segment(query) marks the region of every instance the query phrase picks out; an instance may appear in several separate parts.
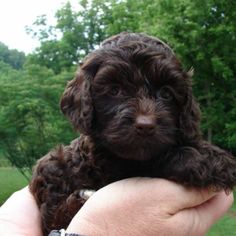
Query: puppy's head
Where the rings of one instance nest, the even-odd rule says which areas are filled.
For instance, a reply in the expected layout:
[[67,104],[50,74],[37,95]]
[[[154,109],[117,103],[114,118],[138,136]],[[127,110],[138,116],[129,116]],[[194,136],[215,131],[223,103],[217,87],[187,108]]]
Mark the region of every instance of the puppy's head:
[[82,133],[95,137],[102,145],[119,157],[138,160],[146,160],[158,155],[172,146],[176,145],[194,142],[199,136],[199,110],[193,98],[190,80],[190,73],[184,71],[171,49],[164,43],[158,39],[142,34],[126,33],[122,33],[104,41],[99,49],[89,54],[80,68],[76,78],[69,83],[65,91],[61,101],[61,109],[69,118],[77,129]]

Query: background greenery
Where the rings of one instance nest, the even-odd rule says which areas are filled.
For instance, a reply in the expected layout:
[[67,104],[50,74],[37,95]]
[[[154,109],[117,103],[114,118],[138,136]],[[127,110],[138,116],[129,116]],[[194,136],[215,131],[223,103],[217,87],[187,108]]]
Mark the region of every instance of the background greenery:
[[[16,50],[11,50],[4,44],[0,42],[0,168],[0,190],[1,188],[0,203],[13,191],[27,183],[24,179],[20,180],[20,171],[26,178],[30,178],[32,165],[51,148],[60,143],[67,144],[78,135],[62,115],[59,110],[59,100],[67,81],[73,78],[78,62],[90,51],[97,47],[103,39],[122,31],[143,32],[160,38],[168,43],[174,50],[183,63],[186,69],[194,68],[193,86],[195,95],[201,106],[202,114],[202,129],[204,137],[208,140],[236,154],[236,79],[236,0],[200,0],[196,1],[182,0],[98,0],[89,1],[80,0],[81,11],[74,11],[69,3],[65,4],[56,14],[57,23],[53,26],[48,24],[46,16],[39,16],[31,26],[27,28],[27,32],[40,40],[41,44],[33,53],[27,55]],[[232,211],[215,229],[214,235],[226,235],[222,225],[227,225],[232,235],[236,226],[234,215]],[[8,167],[14,165],[14,169]]]

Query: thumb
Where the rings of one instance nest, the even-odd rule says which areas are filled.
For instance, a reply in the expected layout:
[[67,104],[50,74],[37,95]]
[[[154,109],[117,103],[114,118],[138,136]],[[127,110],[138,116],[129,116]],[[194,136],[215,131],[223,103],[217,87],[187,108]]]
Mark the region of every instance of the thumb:
[[226,195],[225,192],[221,192],[206,202],[199,206],[195,208],[196,212],[198,215],[202,225],[207,229],[213,224],[222,216],[225,214],[232,204],[234,199],[233,194]]
[[207,189],[195,188],[188,188],[172,182],[167,182],[168,186],[166,194],[166,196],[172,196],[169,200],[169,209],[168,214],[173,215],[185,209],[192,208],[200,205],[217,195],[217,192],[211,190],[206,188]]
[[187,235],[193,235],[191,236],[197,235],[197,236],[201,235],[205,235],[206,233],[209,229],[219,218],[223,216],[232,204],[233,202],[233,194],[227,195],[223,192],[221,192],[216,195],[207,201],[198,206],[182,210],[172,216],[171,220],[176,223],[177,222],[186,222],[186,224],[182,227],[190,231]]

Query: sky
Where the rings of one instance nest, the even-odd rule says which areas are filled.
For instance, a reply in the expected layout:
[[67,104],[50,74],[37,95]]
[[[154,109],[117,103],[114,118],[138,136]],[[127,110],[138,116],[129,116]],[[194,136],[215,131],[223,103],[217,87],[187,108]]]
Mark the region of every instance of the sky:
[[[31,26],[38,16],[46,14],[48,17],[49,23],[52,24],[56,22],[54,16],[57,10],[60,9],[67,0],[0,0],[0,41],[9,47],[9,49],[16,49],[25,52],[26,54],[32,52],[34,48],[38,46],[39,42],[26,33],[25,26]],[[69,0],[73,6],[78,5],[78,0]]]

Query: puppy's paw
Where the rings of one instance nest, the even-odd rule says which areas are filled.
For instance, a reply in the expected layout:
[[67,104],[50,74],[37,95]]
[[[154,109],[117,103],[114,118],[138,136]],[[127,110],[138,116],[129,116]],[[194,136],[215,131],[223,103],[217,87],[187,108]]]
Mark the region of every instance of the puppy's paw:
[[192,147],[182,147],[177,150],[168,153],[167,162],[168,162],[163,170],[163,177],[177,182],[186,186],[197,187],[205,187],[210,185],[210,176],[208,162],[204,158],[199,152],[198,150]]
[[234,157],[229,153],[215,146],[208,143],[203,143],[200,148],[199,151],[204,158],[207,162],[209,175],[209,184],[217,190],[219,190],[224,189],[226,192],[232,190],[233,188],[236,184],[236,158]]
[[207,143],[203,143],[198,149],[191,147],[183,147],[173,152],[168,153],[165,166],[162,171],[162,177],[175,181],[186,186],[199,187],[208,187],[217,191],[224,190],[227,192],[233,189],[236,184],[236,158],[224,151],[219,148]]

